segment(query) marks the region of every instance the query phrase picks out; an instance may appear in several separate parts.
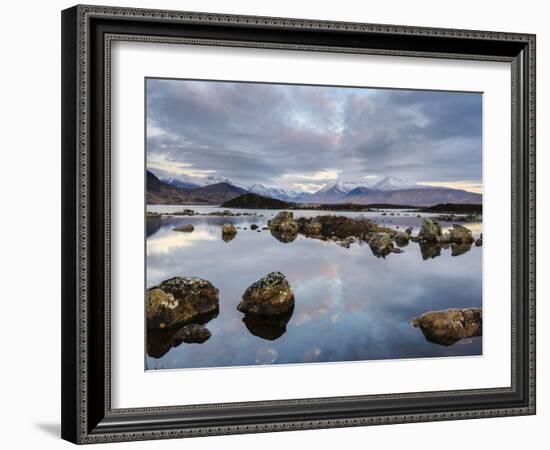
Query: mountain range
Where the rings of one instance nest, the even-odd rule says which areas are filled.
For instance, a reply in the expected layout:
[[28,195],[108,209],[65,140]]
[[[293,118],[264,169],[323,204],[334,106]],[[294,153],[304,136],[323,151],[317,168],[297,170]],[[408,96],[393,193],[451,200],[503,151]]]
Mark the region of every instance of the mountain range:
[[417,185],[413,182],[393,177],[386,177],[379,181],[366,180],[353,182],[347,181],[340,181],[328,183],[316,192],[313,193],[269,187],[261,184],[254,184],[245,188],[235,185],[230,179],[210,176],[202,178],[185,176],[177,178],[160,179],[148,170],[147,175],[147,204],[220,204],[244,194],[251,193],[285,202],[319,204],[351,203],[356,204],[397,204],[415,206],[430,206],[443,203],[457,203],[482,204],[482,195],[458,189]]

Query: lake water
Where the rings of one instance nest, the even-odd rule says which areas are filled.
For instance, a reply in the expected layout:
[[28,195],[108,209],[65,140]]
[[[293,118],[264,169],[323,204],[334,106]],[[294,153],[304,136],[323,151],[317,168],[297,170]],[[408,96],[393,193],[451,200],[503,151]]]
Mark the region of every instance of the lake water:
[[[269,230],[254,231],[249,228],[252,223],[262,227],[278,211],[264,210],[234,210],[258,215],[233,217],[199,216],[164,217],[147,221],[147,288],[173,276],[193,276],[207,279],[219,289],[220,313],[205,325],[213,335],[205,343],[170,346],[170,334],[148,334],[146,369],[198,368],[268,364],[280,364],[477,355],[482,353],[482,337],[461,340],[450,347],[428,342],[421,331],[411,325],[411,319],[427,311],[458,307],[482,307],[482,247],[472,246],[471,251],[452,257],[450,249],[442,250],[440,256],[424,259],[417,243],[411,242],[401,254],[390,254],[385,258],[376,258],[367,244],[353,244],[348,249],[334,243],[298,236],[293,242],[283,243],[272,236]],[[244,314],[235,309],[248,286],[272,271],[281,271],[294,289],[295,305],[292,315],[276,323],[243,323]],[[295,217],[328,214],[369,217],[378,223],[402,229],[411,226],[418,232],[422,220],[413,211],[393,210],[394,215],[382,215],[382,211],[365,213],[304,211],[294,211]],[[204,213],[226,209],[203,206],[150,206],[147,211],[172,212],[187,208]],[[240,228],[235,238],[226,243],[221,237],[222,223],[231,223]],[[172,227],[190,223],[196,227],[192,233],[174,232]],[[482,229],[481,223],[462,223],[478,236]],[[452,224],[441,222],[444,229]]]

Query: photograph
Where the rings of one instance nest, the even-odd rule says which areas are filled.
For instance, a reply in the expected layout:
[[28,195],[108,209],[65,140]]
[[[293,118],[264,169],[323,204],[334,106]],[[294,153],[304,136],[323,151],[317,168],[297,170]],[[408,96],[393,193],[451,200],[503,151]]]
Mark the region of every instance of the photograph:
[[482,356],[483,153],[482,122],[483,93],[446,91],[184,79],[145,78],[145,158],[146,284],[145,288],[146,370],[180,369],[282,364],[330,363],[375,360]]

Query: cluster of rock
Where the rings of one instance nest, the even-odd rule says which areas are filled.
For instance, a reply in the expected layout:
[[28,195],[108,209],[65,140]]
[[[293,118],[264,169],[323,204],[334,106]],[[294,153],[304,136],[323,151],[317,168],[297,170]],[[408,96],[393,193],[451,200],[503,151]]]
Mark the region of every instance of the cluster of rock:
[[[159,358],[181,343],[203,343],[211,337],[211,333],[204,325],[217,316],[219,312],[219,291],[209,281],[194,277],[175,277],[164,281],[157,286],[151,288],[146,291],[147,340],[147,351],[150,356]],[[244,313],[243,322],[252,335],[273,341],[285,333],[287,324],[291,317],[294,309],[294,293],[285,276],[279,272],[272,272],[254,283],[247,288],[237,309]]]
[[479,214],[470,214],[466,215],[454,214],[442,214],[434,218],[436,220],[446,222],[481,222],[483,217]]
[[415,327],[420,329],[428,341],[442,345],[447,346],[451,345],[462,339],[478,336],[482,336],[482,312],[481,308],[468,308],[460,309],[454,308],[442,311],[433,311],[425,313],[418,317],[413,319],[412,324]]
[[147,345],[147,351],[150,356],[158,358],[183,342],[190,343],[202,343],[210,338],[211,332],[203,325],[219,315],[219,291],[209,281],[195,277],[173,277],[146,291]]
[[465,253],[471,249],[473,243],[475,242],[477,246],[481,246],[483,242],[481,238],[476,241],[473,236],[471,230],[459,224],[454,224],[450,230],[444,233],[442,232],[442,228],[438,221],[428,218],[424,218],[421,229],[417,237],[411,239],[419,243],[423,259],[430,259],[440,255],[442,249],[451,248],[451,256],[457,256]]

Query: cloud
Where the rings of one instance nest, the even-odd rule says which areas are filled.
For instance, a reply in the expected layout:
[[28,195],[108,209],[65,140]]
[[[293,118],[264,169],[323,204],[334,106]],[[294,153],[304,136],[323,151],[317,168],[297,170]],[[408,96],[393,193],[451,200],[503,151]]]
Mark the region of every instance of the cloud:
[[335,179],[356,180],[387,176],[395,176],[421,182],[459,183],[463,180],[481,184],[481,140],[482,95],[477,93],[352,88],[252,83],[147,79],[147,165],[168,174],[214,174],[226,177],[241,185],[257,183],[292,189],[318,186]]

